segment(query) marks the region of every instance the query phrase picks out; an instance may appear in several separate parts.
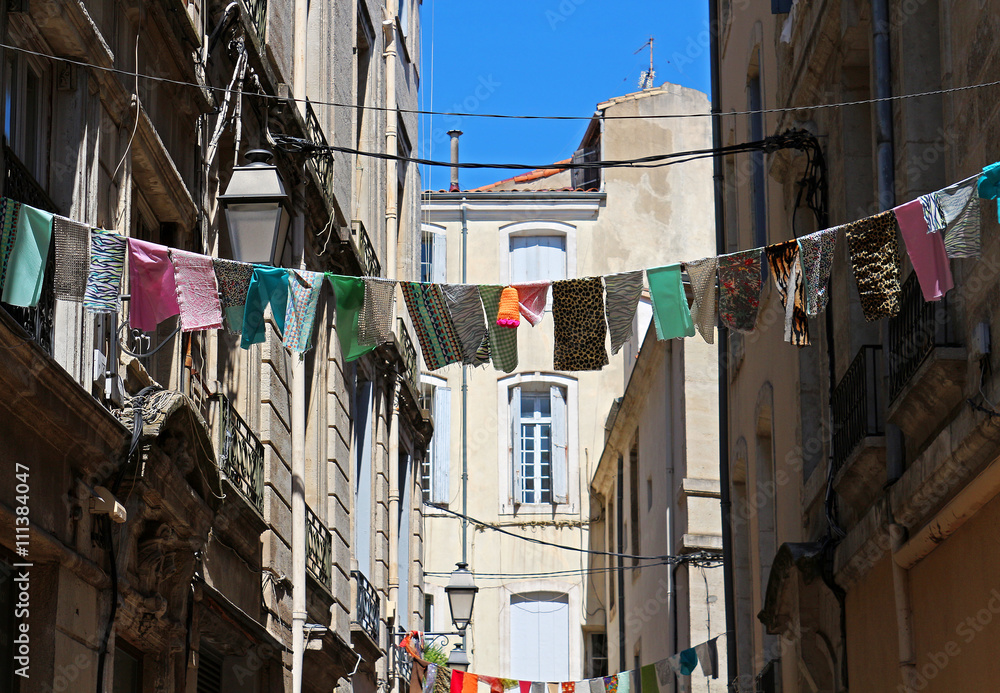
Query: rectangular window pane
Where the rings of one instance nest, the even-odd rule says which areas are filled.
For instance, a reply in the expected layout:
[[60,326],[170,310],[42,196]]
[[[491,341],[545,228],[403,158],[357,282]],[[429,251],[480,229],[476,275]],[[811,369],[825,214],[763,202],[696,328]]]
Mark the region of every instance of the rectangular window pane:
[[421,251],[421,282],[433,282],[433,238],[432,234],[426,232],[422,234]]

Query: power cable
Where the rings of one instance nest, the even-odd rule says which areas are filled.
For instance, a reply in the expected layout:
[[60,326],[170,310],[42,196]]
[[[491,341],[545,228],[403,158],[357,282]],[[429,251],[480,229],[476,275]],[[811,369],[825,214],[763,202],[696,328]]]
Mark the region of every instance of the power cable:
[[[360,104],[319,101],[254,92],[232,92],[247,96],[252,96],[285,102],[308,102],[312,104],[356,110],[389,111],[421,115],[522,120],[575,121],[586,120],[646,120],[696,118],[709,118],[717,116],[739,116],[761,114],[795,112],[872,104],[947,94],[1000,85],[1000,79],[976,84],[882,97],[840,102],[737,111],[635,115],[609,115],[599,112],[589,116],[480,113],[397,108],[392,109],[382,106],[364,106]],[[87,68],[117,74],[128,77],[194,88],[204,91],[223,92],[225,88],[144,74],[110,67],[94,65],[87,62],[36,51],[0,42],[0,48]]]

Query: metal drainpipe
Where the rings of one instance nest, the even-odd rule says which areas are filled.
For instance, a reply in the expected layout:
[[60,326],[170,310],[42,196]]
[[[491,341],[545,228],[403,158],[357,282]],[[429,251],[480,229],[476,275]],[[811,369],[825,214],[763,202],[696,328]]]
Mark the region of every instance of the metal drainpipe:
[[[291,478],[292,492],[291,504],[292,522],[292,574],[293,590],[292,625],[293,657],[292,667],[293,683],[293,693],[301,693],[302,688],[305,641],[304,631],[307,615],[306,582],[306,514],[304,489],[305,479],[305,377],[304,360],[300,354],[292,354],[291,400],[292,450]],[[305,209],[293,219],[294,229],[293,242],[295,246],[298,268],[305,269]],[[297,200],[304,200],[305,183],[297,183]]]
[[[719,396],[719,440],[720,496],[724,573],[724,594],[726,613],[726,637],[728,683],[735,681],[738,676],[733,556],[731,514],[730,480],[728,458],[728,330],[720,324],[718,330]],[[718,149],[722,146],[721,99],[719,40],[720,25],[717,0],[709,0],[711,56],[711,104],[713,131],[713,147]],[[721,158],[715,155],[713,163],[714,200],[717,254],[726,253],[724,192],[724,180]]]
[[618,600],[619,659],[619,671],[627,671],[626,656],[625,609],[624,568],[624,559],[622,555],[623,543],[622,538],[624,530],[624,522],[623,505],[624,495],[623,488],[624,456],[619,454],[617,473],[617,527],[616,536],[617,550],[611,549],[619,553],[617,560],[618,586],[617,584]]
[[[389,0],[386,9],[392,26],[383,25],[384,29],[383,34],[386,45],[383,55],[386,72],[386,118],[385,153],[395,155],[398,149],[396,82],[396,66],[397,58],[395,18],[398,12],[398,1]],[[387,256],[386,279],[396,279],[397,275],[398,215],[397,210],[398,162],[390,158],[386,163],[386,206],[385,211]]]
[[[467,374],[468,366],[463,363],[462,368],[462,512],[462,563],[468,563],[467,551],[468,547],[467,537],[468,525],[468,440],[467,436],[468,414],[468,391]],[[464,197],[461,207],[462,227],[462,284],[467,283],[467,264],[468,226],[467,222],[468,206]],[[462,648],[468,657],[468,635],[462,635]],[[453,140],[453,161],[457,162],[457,136]],[[457,167],[453,169],[453,185],[458,188]]]

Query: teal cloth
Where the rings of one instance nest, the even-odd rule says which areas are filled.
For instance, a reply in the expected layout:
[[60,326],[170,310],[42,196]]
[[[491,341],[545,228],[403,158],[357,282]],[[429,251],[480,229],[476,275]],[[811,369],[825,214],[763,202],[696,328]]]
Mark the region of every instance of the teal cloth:
[[695,335],[695,329],[682,283],[680,263],[646,270],[652,302],[657,339],[666,340],[681,337],[690,337]]
[[[985,166],[977,183],[977,190],[979,198],[996,200],[1000,195],[1000,162]],[[998,219],[1000,219],[1000,204],[998,204]]]
[[694,671],[698,664],[698,658],[696,650],[693,648],[683,650],[680,654],[680,673],[683,675],[690,675]]
[[22,204],[17,223],[17,234],[8,263],[3,289],[2,300],[10,305],[26,307],[37,305],[40,297],[52,234],[53,222],[53,214]]
[[284,333],[288,294],[288,269],[263,266],[255,266],[248,291],[246,303],[244,310],[241,347],[247,349],[251,344],[262,343],[266,340],[264,309],[270,304],[275,323],[280,334]]
[[365,282],[360,277],[337,275],[330,273],[326,273],[326,277],[330,282],[334,291],[336,303],[336,327],[343,354],[345,361],[353,361],[376,348],[375,344],[363,346],[359,344],[359,316],[364,306],[365,292]]

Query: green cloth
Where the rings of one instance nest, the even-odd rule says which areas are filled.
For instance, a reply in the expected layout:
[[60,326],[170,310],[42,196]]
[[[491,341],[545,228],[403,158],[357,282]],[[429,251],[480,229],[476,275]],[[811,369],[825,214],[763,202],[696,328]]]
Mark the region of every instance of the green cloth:
[[657,339],[666,340],[681,337],[690,337],[695,335],[695,329],[682,283],[680,263],[646,270],[652,302]]
[[11,305],[26,307],[38,305],[52,236],[53,214],[23,204],[18,217],[16,237],[7,265],[6,277],[3,286],[2,300]]
[[265,266],[255,266],[247,295],[244,313],[241,347],[247,350],[251,344],[263,343],[266,338],[264,319],[264,309],[270,304],[274,320],[280,334],[284,333],[288,294],[288,269]]
[[641,693],[659,693],[658,679],[655,666],[654,664],[644,665],[640,670],[641,686]]
[[345,361],[353,361],[376,348],[375,344],[365,346],[359,345],[359,316],[364,306],[365,292],[365,282],[360,277],[339,275],[326,273],[326,277],[330,282],[334,291],[336,303],[336,327]]
[[489,335],[491,357],[495,369],[508,373],[512,372],[517,368],[518,362],[517,339],[517,329],[499,326],[496,322],[499,309],[499,300],[504,287],[497,285],[479,285],[479,291],[485,312]]

